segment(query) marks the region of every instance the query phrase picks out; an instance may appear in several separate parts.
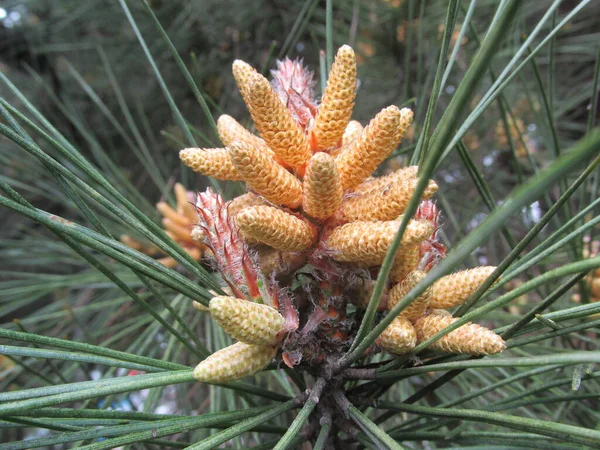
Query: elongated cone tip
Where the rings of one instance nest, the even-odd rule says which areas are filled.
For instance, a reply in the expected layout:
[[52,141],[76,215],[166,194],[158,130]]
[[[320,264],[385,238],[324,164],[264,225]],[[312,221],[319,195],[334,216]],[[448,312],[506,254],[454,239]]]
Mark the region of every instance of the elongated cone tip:
[[316,139],[319,149],[326,149],[335,145],[342,139],[345,130],[350,120],[354,103],[356,86],[356,57],[351,47],[344,45],[338,51],[330,72],[323,98],[317,114],[312,132]]
[[187,148],[180,151],[179,156],[182,162],[193,170],[206,176],[223,180],[237,181],[241,179],[240,175],[233,164],[228,150],[224,148],[211,149]]
[[193,373],[195,379],[199,381],[211,383],[223,383],[239,379],[254,374],[264,368],[276,354],[277,348],[273,346],[265,346],[253,345],[239,342],[216,352],[197,365]]
[[[502,337],[498,335],[493,331],[479,325],[471,323],[467,323],[452,331],[429,346],[429,348],[440,350],[451,353],[478,355],[488,355],[498,353],[502,351],[506,348],[506,344]],[[459,319],[454,318],[437,314],[430,314],[422,317],[414,323],[417,334],[418,342],[423,342],[430,338],[440,331],[446,328]]]
[[319,152],[314,154],[309,162],[304,179],[303,186],[303,208],[306,213],[315,218],[320,219],[325,219],[333,215],[339,208],[341,204],[343,196],[343,190],[340,178],[336,168],[335,161],[330,155],[323,152]]
[[277,310],[269,306],[251,302],[233,297],[217,296],[210,301],[210,310],[212,318],[227,332],[235,339],[248,344],[261,345],[273,345],[277,343],[279,334],[284,330],[285,319]]
[[302,251],[312,247],[317,238],[317,232],[315,227],[307,221],[274,207],[264,205],[249,207],[240,212],[237,217],[237,223],[240,230],[246,239],[266,244],[276,249],[283,251]]
[[[388,302],[388,308],[391,309],[400,301],[419,283],[425,278],[426,273],[421,271],[413,271],[400,283],[396,285],[390,290]],[[425,292],[415,299],[402,311],[401,315],[407,319],[414,320],[418,318],[424,314],[430,303],[431,290],[429,287]]]
[[431,308],[449,308],[460,305],[466,301],[484,282],[497,267],[492,266],[482,266],[448,275],[441,278],[434,283],[432,287]]
[[415,329],[408,319],[398,315],[392,322],[382,333],[376,342],[379,347],[393,354],[401,354],[409,352],[413,348],[415,347],[417,340],[417,335]]
[[302,184],[297,178],[282,167],[271,157],[260,152],[260,150],[250,145],[239,142],[236,142],[230,146],[230,153],[233,164],[243,179],[250,188],[273,203],[285,205],[294,208],[300,206],[302,199]]

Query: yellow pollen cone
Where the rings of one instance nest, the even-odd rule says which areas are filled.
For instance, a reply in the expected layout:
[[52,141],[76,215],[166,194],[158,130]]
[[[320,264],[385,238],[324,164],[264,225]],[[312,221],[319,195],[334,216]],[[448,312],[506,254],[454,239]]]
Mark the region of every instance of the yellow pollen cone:
[[217,128],[219,136],[224,146],[228,147],[235,142],[241,142],[250,144],[258,148],[260,148],[264,151],[271,154],[273,153],[267,146],[263,140],[246,129],[231,116],[225,114],[220,116],[217,122]]
[[193,373],[195,379],[199,381],[211,383],[223,383],[239,379],[254,374],[264,368],[276,354],[278,348],[274,346],[263,346],[248,344],[239,342],[216,352],[197,365]]
[[236,181],[242,178],[232,163],[230,154],[228,150],[224,148],[209,149],[191,148],[187,148],[180,151],[179,155],[182,162],[193,170],[206,176],[223,180],[229,180]]
[[418,170],[418,166],[411,166],[402,168],[390,174],[385,176],[367,179],[352,190],[352,194],[364,194],[384,187],[396,182],[407,181],[417,177]]
[[318,219],[325,219],[333,215],[339,208],[342,201],[343,192],[339,176],[336,168],[335,161],[330,155],[322,152],[314,154],[308,164],[303,183],[303,210],[309,215]]
[[351,117],[354,104],[356,85],[356,57],[351,47],[344,45],[338,51],[329,75],[323,97],[316,116],[312,132],[316,140],[318,149],[324,150],[337,144],[342,138]]
[[237,142],[230,147],[231,158],[234,165],[240,175],[250,188],[270,201],[276,204],[289,206],[291,208],[295,208],[300,206],[302,198],[302,184],[297,178],[281,166],[272,158],[250,145]]
[[276,208],[264,205],[245,208],[236,216],[237,224],[244,237],[265,244],[282,251],[300,251],[305,250],[313,246],[317,237],[317,233],[316,229],[313,225],[306,221]]
[[402,282],[411,272],[417,269],[420,261],[420,244],[402,247],[394,262],[394,263],[390,272],[390,278],[393,282],[398,283]]
[[278,341],[279,334],[284,330],[284,325],[285,319],[277,310],[269,306],[256,303],[232,297],[220,296],[216,296],[210,302],[210,309],[211,317],[228,333],[235,339],[247,344],[262,345],[275,345]]
[[187,189],[180,183],[176,183],[174,186],[174,190],[176,198],[177,206],[177,212],[180,214],[185,216],[192,223],[196,223],[198,220],[198,215],[195,206],[191,203],[189,198]]
[[231,200],[227,203],[227,211],[231,217],[235,217],[244,209],[251,206],[256,206],[264,204],[265,202],[263,198],[254,194],[250,193],[246,193],[235,198]]
[[342,146],[347,146],[349,145],[360,136],[364,128],[361,123],[355,120],[351,120],[348,124],[343,134],[342,139]]
[[179,225],[170,219],[168,218],[163,218],[162,221],[163,227],[174,235],[176,241],[181,242],[181,241],[186,242],[192,242],[191,232],[191,228]]
[[248,92],[248,87],[252,74],[256,73],[256,70],[251,66],[243,61],[239,60],[234,60],[232,67],[232,72],[237,85],[241,95],[245,102],[247,103]]
[[439,279],[432,285],[431,308],[449,308],[460,305],[466,301],[470,295],[476,291],[496,268],[493,266],[483,266],[459,272],[445,276]]
[[409,320],[401,316],[397,316],[381,334],[376,341],[377,346],[393,354],[401,354],[408,353],[411,349],[415,347],[417,340],[417,335],[415,329]]
[[[404,212],[413,194],[419,179],[413,178],[408,180],[400,180],[393,182],[389,185],[380,187],[362,195],[354,196],[349,198],[342,203],[341,210],[341,218],[345,221],[353,221],[362,220],[377,221],[392,220],[396,218]],[[421,197],[422,200],[431,198],[437,190],[437,184],[431,179],[428,186]]]
[[169,205],[165,202],[159,202],[156,204],[156,208],[162,216],[171,220],[178,225],[183,226],[187,226],[191,225],[190,221],[186,217],[179,214]]
[[[400,220],[396,221],[376,222],[353,222],[334,229],[328,237],[326,245],[337,253],[332,256],[336,261],[359,262],[363,261],[377,265],[382,263],[388,249],[395,236],[400,224]],[[420,220],[410,220],[402,238],[402,246],[414,245],[430,236],[433,231],[433,226],[430,221]],[[398,250],[402,251],[402,247]]]
[[[506,348],[506,344],[502,338],[491,330],[476,324],[468,323],[446,335],[428,347],[430,348],[451,353],[478,355],[488,355],[498,353],[502,351]],[[416,321],[414,326],[417,332],[418,342],[422,342],[430,338],[438,332],[444,329],[459,319],[436,314],[431,314],[422,317]]]
[[311,156],[311,151],[304,132],[274,91],[266,78],[255,72],[250,77],[247,93],[247,105],[257,129],[267,145],[281,161],[296,169],[303,168]]
[[345,150],[336,157],[336,164],[345,190],[354,188],[366,179],[385,159],[399,144],[406,130],[412,121],[413,115],[412,110],[405,108],[400,110],[395,106],[391,106],[381,111],[369,124],[355,141]]
[[[422,271],[414,271],[409,274],[404,281],[392,287],[388,296],[388,309],[391,309],[400,301],[420,282],[425,278],[426,273]],[[431,295],[431,287],[414,300],[401,312],[401,316],[409,320],[414,320],[422,316],[429,306]]]

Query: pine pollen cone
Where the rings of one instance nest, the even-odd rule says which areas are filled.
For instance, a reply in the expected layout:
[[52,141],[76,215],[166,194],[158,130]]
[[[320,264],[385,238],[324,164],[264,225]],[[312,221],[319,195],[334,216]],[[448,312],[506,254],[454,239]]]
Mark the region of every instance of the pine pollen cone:
[[[476,324],[468,323],[452,331],[429,346],[432,349],[453,353],[475,355],[488,355],[502,352],[506,347],[506,343],[502,338],[491,330]],[[446,328],[459,319],[435,314],[429,314],[422,317],[416,321],[414,325],[417,332],[418,342],[423,342],[430,338],[440,331]]]
[[296,208],[300,206],[302,199],[302,184],[297,178],[280,165],[272,158],[260,152],[260,149],[247,144],[236,142],[230,147],[230,152],[233,164],[243,179],[251,189],[273,203],[287,206],[291,208]]
[[253,241],[260,242],[278,250],[292,252],[305,250],[310,248],[315,244],[317,237],[317,232],[316,227],[307,221],[276,208],[269,206],[255,206],[246,208],[239,213],[236,218],[238,226],[243,235]]
[[[387,306],[390,310],[394,308],[398,302],[402,300],[413,288],[424,279],[427,273],[420,271],[413,271],[400,283],[392,287],[389,293]],[[415,299],[401,312],[401,316],[409,320],[413,320],[417,319],[423,315],[429,306],[431,298],[431,287],[425,290],[425,292]]]
[[432,286],[431,305],[432,308],[442,308],[444,309],[454,307],[462,304],[480,287],[496,268],[493,266],[482,266],[448,275],[437,280]]
[[257,73],[252,73],[248,82],[246,103],[253,119],[255,125],[261,136],[270,149],[285,163],[295,168],[303,168],[311,157],[310,148],[303,131],[274,91],[267,79]]
[[[357,221],[361,220],[376,221],[392,220],[403,214],[409,203],[419,180],[415,178],[394,180],[388,185],[381,186],[361,195],[353,196],[344,201],[341,206],[341,218],[345,221]],[[437,190],[437,184],[432,180],[430,180],[427,187],[423,193],[421,199],[424,200],[431,198]]]
[[262,345],[273,345],[277,344],[279,336],[283,332],[285,320],[283,316],[275,309],[269,306],[256,303],[232,297],[216,296],[210,302],[210,309],[211,317],[228,333],[235,339],[247,344]]
[[239,379],[247,376],[252,375],[261,370],[269,363],[276,354],[277,350],[277,346],[268,346],[248,344],[242,342],[238,342],[230,346],[220,350],[212,354],[196,366],[193,373],[194,378],[199,381],[211,383],[223,383]]
[[408,319],[402,316],[398,316],[384,330],[376,341],[377,346],[393,354],[399,354],[408,353],[417,344],[417,334],[414,327]]
[[322,100],[312,131],[316,141],[318,149],[326,149],[335,145],[341,140],[351,117],[354,104],[356,85],[356,58],[354,52],[349,46],[345,45],[338,50],[335,60],[332,66]]
[[390,278],[393,282],[398,283],[402,282],[412,271],[417,270],[420,260],[420,244],[403,247],[400,250],[390,272]]
[[194,171],[206,176],[222,180],[238,181],[242,179],[241,175],[233,165],[229,151],[225,148],[206,149],[194,148],[187,148],[180,151],[179,155],[182,162]]
[[[370,222],[360,221],[349,223],[334,229],[328,237],[325,244],[335,252],[333,258],[338,261],[349,262],[358,262],[365,261],[374,265],[380,265],[385,257],[386,253],[396,234],[400,224],[400,220],[392,221]],[[410,220],[402,239],[402,245],[411,246],[429,237],[433,231],[433,225],[427,220]]]
[[335,161],[331,156],[323,152],[319,152],[314,154],[308,164],[303,183],[303,199],[302,206],[305,213],[317,219],[325,219],[337,212],[342,202],[343,191],[339,175],[336,168]]
[[[279,350],[288,367],[324,364],[350,349],[362,315],[346,305],[350,301],[360,309],[368,308],[378,273],[420,182],[427,183],[419,198],[421,205],[408,223],[397,251],[378,306],[381,312],[398,306],[447,252],[437,233],[439,212],[432,198],[439,186],[432,180],[420,180],[418,166],[403,167],[384,177],[372,175],[399,145],[412,124],[413,111],[390,106],[380,111],[365,127],[351,119],[357,89],[357,62],[353,49],[344,45],[337,52],[320,104],[315,100],[313,75],[299,60],[278,62],[271,82],[242,60],[233,62],[233,75],[259,135],[247,130],[230,115],[220,115],[216,127],[224,148],[209,149],[191,148],[181,150],[179,158],[196,172],[218,179],[246,182],[248,192],[226,203],[222,195],[211,190],[198,194],[197,210],[189,204],[188,194],[182,186],[176,186],[177,209],[162,201],[157,205],[168,233],[189,251],[202,249],[190,239],[190,234],[210,245],[217,270],[221,273],[231,296],[214,296],[209,305],[210,316],[238,342],[215,353],[197,365],[193,377],[204,382],[223,383],[251,375],[266,367]],[[393,354],[405,354],[457,321],[446,309],[463,304],[493,272],[495,267],[479,267],[442,277],[407,305],[375,341],[377,347]],[[486,328],[468,322],[430,345],[430,349],[474,355],[499,353],[507,347],[501,336]]]
[[412,110],[405,108],[400,110],[395,106],[391,106],[381,111],[365,128],[357,139],[350,144],[348,148],[336,157],[336,165],[342,181],[342,185],[345,190],[356,187],[372,173],[399,144],[406,130],[412,121],[413,115]]

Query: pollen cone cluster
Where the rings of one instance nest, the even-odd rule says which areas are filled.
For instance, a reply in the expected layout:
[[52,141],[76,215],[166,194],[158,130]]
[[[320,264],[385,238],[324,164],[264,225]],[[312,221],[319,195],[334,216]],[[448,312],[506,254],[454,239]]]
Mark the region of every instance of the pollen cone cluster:
[[194,377],[200,381],[219,383],[230,381],[254,374],[265,367],[276,354],[278,340],[284,330],[285,319],[277,310],[268,306],[233,297],[217,296],[210,301],[210,313],[213,319],[227,332],[235,339],[240,341],[213,354],[199,364],[194,371]]
[[[198,218],[196,210],[193,204],[195,201],[195,196],[192,192],[188,192],[183,185],[178,183],[174,185],[174,190],[176,201],[176,208],[171,207],[167,202],[161,201],[155,206],[162,217],[162,224],[167,235],[176,242],[195,260],[200,260],[206,247],[200,243],[192,239],[191,232],[195,226]],[[120,241],[126,245],[150,256],[159,256],[163,252],[158,248],[154,246],[145,244],[127,235],[120,236]],[[157,258],[157,261],[168,267],[173,268],[177,265],[177,261],[169,256]]]
[[[315,100],[313,74],[298,61],[280,60],[270,82],[244,61],[234,61],[233,74],[258,134],[246,129],[231,116],[222,115],[216,124],[223,148],[181,149],[180,159],[196,172],[219,179],[244,181],[248,192],[226,203],[219,194],[209,191],[198,195],[197,209],[200,219],[191,236],[209,247],[232,297],[215,296],[210,303],[210,314],[239,343],[221,350],[199,364],[194,373],[197,379],[219,383],[257,372],[277,354],[288,367],[319,365],[345,353],[352,344],[361,315],[355,310],[368,307],[377,275],[419,184],[418,166],[401,167],[386,176],[376,176],[375,171],[401,143],[413,120],[412,110],[388,105],[365,126],[351,119],[357,88],[356,54],[348,45],[338,50],[320,103]],[[406,306],[375,342],[379,348],[395,354],[406,353],[454,319],[431,311],[461,304],[483,283],[494,268],[478,268],[441,278],[407,305],[401,302],[424,280],[429,270],[445,256],[446,248],[438,237],[439,213],[432,199],[439,186],[430,179],[419,196],[420,205],[415,215],[409,218],[378,308],[385,313],[400,304]],[[488,354],[504,349],[502,339],[486,329],[469,323],[431,347],[457,353]]]
[[[379,347],[391,353],[403,353],[411,351],[405,336],[395,345],[389,343],[393,332],[400,336],[396,330],[398,326],[397,319],[404,318],[403,329],[407,328],[406,322],[411,323],[416,333],[416,338],[412,346],[425,341],[456,321],[446,309],[462,304],[482,285],[490,274],[494,271],[496,267],[481,267],[443,276],[410,303],[391,324],[387,327],[382,336],[386,335],[386,340],[379,339],[378,343]],[[428,348],[454,353],[476,355],[487,355],[500,352],[506,348],[506,344],[500,336],[488,329],[472,323],[463,325],[432,344]],[[419,270],[413,270],[401,282],[393,286],[388,293],[386,307],[391,310],[402,300],[426,277],[426,272]]]

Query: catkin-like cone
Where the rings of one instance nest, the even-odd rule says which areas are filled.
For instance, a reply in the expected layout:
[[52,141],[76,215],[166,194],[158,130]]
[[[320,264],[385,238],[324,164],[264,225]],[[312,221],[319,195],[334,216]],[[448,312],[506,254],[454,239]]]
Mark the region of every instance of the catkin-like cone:
[[[413,271],[408,275],[404,281],[392,287],[389,293],[388,300],[388,309],[392,309],[401,300],[407,295],[409,291],[425,278],[426,273],[422,271]],[[431,295],[431,287],[409,304],[400,314],[407,319],[412,321],[422,316],[429,306]]]
[[241,180],[241,176],[233,164],[228,149],[222,148],[211,149],[187,148],[180,151],[179,155],[182,162],[193,170],[206,176],[222,180],[229,180],[234,181]]
[[235,339],[247,344],[262,345],[275,345],[278,341],[279,334],[284,330],[285,319],[277,310],[269,306],[256,303],[232,297],[220,296],[216,296],[210,302],[210,309],[211,317],[228,333]]
[[351,120],[348,124],[343,134],[342,139],[342,146],[347,146],[349,145],[360,136],[364,128],[361,123],[355,120]]
[[[357,262],[364,262],[375,265],[381,264],[391,243],[400,225],[399,221],[373,222],[353,222],[334,229],[327,239],[326,245],[336,252],[332,258],[338,261]],[[402,238],[402,246],[414,245],[430,236],[433,230],[431,222],[423,220],[410,220]],[[402,247],[398,250],[402,251]]]
[[302,184],[297,178],[281,166],[272,158],[260,152],[260,150],[250,145],[237,142],[230,147],[231,158],[235,167],[249,187],[273,203],[287,206],[294,208],[300,206],[302,198]]
[[343,191],[341,183],[333,157],[323,152],[318,152],[312,156],[308,164],[303,183],[303,210],[309,215],[318,219],[325,219],[331,216],[339,209],[343,196]]
[[177,211],[180,215],[184,215],[191,223],[196,223],[198,220],[198,215],[194,205],[192,203],[187,190],[182,184],[176,183],[174,186],[174,190],[176,198],[177,206]]
[[159,202],[156,204],[156,208],[163,217],[171,220],[175,223],[181,226],[188,226],[192,225],[190,221],[184,216],[177,213],[168,203],[164,202]]
[[232,67],[232,72],[237,85],[243,99],[247,104],[248,92],[248,88],[251,76],[257,71],[253,67],[243,61],[239,60],[234,60]]
[[246,102],[256,127],[264,141],[280,160],[294,168],[303,168],[310,158],[312,153],[303,131],[269,84],[268,80],[258,73],[250,75]]
[[408,181],[417,177],[418,166],[411,166],[402,168],[390,174],[385,176],[367,179],[352,190],[352,194],[365,194],[375,190],[383,188],[397,182]]
[[163,218],[162,221],[163,226],[167,231],[171,232],[175,239],[173,239],[180,243],[184,242],[189,243],[196,245],[191,236],[192,229],[187,226],[182,226],[168,218]]
[[401,354],[409,352],[413,348],[415,347],[417,340],[417,334],[414,327],[408,319],[402,316],[397,316],[381,334],[376,341],[377,346],[393,354]]
[[272,153],[261,138],[253,134],[246,129],[231,116],[224,114],[219,117],[217,124],[217,130],[220,138],[224,146],[228,147],[235,142],[241,142],[250,144],[256,147],[264,147],[267,151]]
[[267,276],[274,274],[278,275],[289,273],[305,265],[307,260],[307,256],[305,253],[291,252],[284,252],[268,247],[258,248],[258,253],[260,269],[263,274]]
[[221,115],[218,120],[217,125],[219,136],[225,146],[230,146],[235,142],[242,142],[254,146],[262,152],[278,160],[275,154],[266,144],[264,140],[247,130],[233,118],[228,115]]
[[356,85],[356,57],[351,47],[344,45],[338,51],[330,71],[323,97],[316,116],[312,133],[316,140],[318,150],[322,150],[332,147],[340,141],[349,122],[354,104]]
[[391,106],[381,111],[369,124],[355,141],[344,151],[336,157],[336,162],[344,190],[353,188],[365,180],[385,159],[396,147],[400,142],[413,117],[412,110],[405,108],[400,110],[395,106]]
[[246,208],[237,215],[237,224],[242,234],[254,241],[260,242],[282,251],[300,251],[305,250],[313,246],[317,238],[317,230],[313,225],[306,221],[283,211],[277,208],[265,205]]
[[235,198],[231,200],[227,203],[227,211],[231,217],[235,217],[244,209],[251,206],[256,206],[264,204],[265,202],[263,198],[254,194],[250,193],[246,193]]
[[[451,353],[478,355],[488,355],[498,353],[502,351],[506,348],[506,343],[502,338],[491,330],[476,324],[468,323],[446,335],[428,347],[430,348]],[[418,342],[423,342],[455,322],[458,318],[447,317],[436,314],[431,314],[422,317],[416,321],[414,326],[417,332]]]
[[[369,280],[365,279],[361,280],[357,287],[353,289],[351,293],[349,298],[352,303],[359,308],[366,309],[372,296],[375,286],[377,280]],[[388,299],[386,290],[384,290],[381,300],[377,309],[381,311],[387,309],[387,303]]]
[[264,368],[276,354],[277,350],[277,346],[264,346],[248,344],[239,342],[216,352],[197,365],[193,373],[195,379],[199,381],[211,383],[223,383],[239,379],[254,374]]
[[470,295],[474,293],[496,268],[493,266],[482,266],[448,275],[441,278],[432,285],[431,308],[449,308],[460,305],[466,301]]
[[[406,180],[398,180],[386,186],[380,187],[362,195],[351,197],[344,201],[341,206],[341,220],[348,221],[359,221],[357,220],[378,221],[393,220],[404,212],[413,194],[418,182],[417,178],[413,178]],[[421,198],[426,199],[431,198],[438,188],[436,183],[431,179]]]
[[401,254],[397,255],[389,275],[391,280],[396,283],[400,283],[413,271],[417,269],[420,261],[420,244],[409,246],[401,248]]
[[332,148],[328,150],[331,156],[336,157],[343,152],[347,150],[352,143],[358,138],[364,129],[364,127],[357,121],[353,120],[348,123],[348,125],[342,137],[342,146]]

